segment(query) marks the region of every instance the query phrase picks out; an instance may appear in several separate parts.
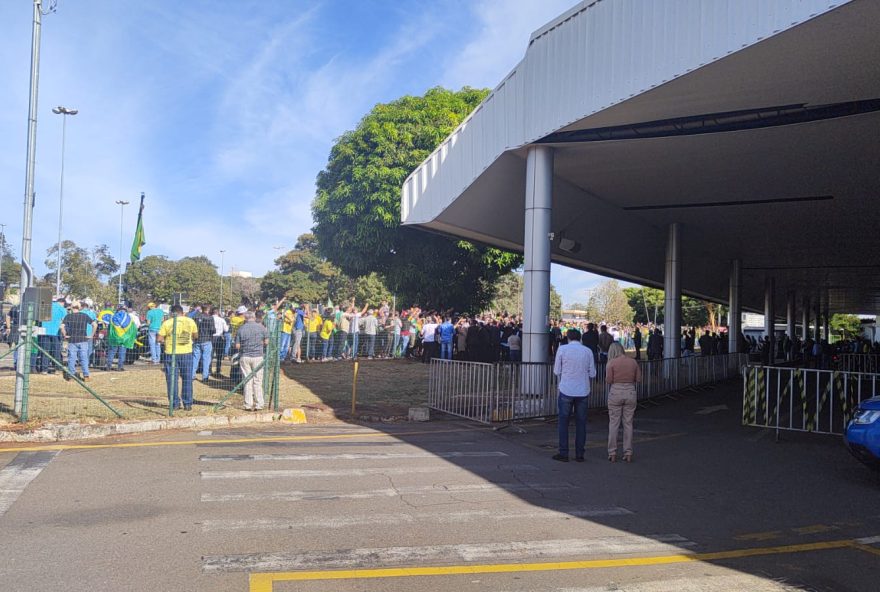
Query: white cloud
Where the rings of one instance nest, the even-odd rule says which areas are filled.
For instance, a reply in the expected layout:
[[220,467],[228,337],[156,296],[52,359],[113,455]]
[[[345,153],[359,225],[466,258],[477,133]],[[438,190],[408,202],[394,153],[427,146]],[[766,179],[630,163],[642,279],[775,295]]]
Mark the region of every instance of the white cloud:
[[442,84],[455,88],[466,86],[495,88],[525,55],[531,33],[577,3],[573,0],[480,0],[472,4],[471,16],[477,23],[473,37],[461,50],[451,55],[447,62],[445,71],[441,76]]

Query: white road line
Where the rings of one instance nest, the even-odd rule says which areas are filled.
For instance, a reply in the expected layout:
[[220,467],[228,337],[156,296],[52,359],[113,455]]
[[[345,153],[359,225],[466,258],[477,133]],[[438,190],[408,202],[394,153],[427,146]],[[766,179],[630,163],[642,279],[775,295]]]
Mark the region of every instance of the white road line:
[[366,548],[329,551],[297,551],[286,553],[266,553],[208,556],[203,557],[203,571],[207,573],[253,571],[278,571],[340,569],[365,569],[394,566],[445,563],[498,562],[522,560],[539,561],[557,558],[609,556],[654,553],[686,553],[695,543],[675,534],[646,536],[625,535],[578,539],[443,545],[415,547]]
[[259,530],[280,530],[337,529],[358,526],[387,525],[391,526],[422,523],[451,524],[464,523],[480,520],[496,521],[540,519],[544,520],[628,515],[633,513],[625,508],[613,506],[608,507],[580,508],[549,510],[550,509],[521,511],[511,510],[482,510],[455,512],[439,514],[408,515],[400,514],[376,514],[311,520],[293,519],[221,520],[207,520],[202,523],[202,531]]
[[[264,479],[287,478],[334,477],[355,477],[377,475],[394,475],[424,473],[435,473],[447,466],[421,466],[419,467],[402,467],[351,469],[281,470],[252,470],[230,471],[201,471],[200,476],[205,480],[228,479]],[[523,472],[528,471],[539,471],[540,469],[533,465],[499,465],[491,468],[498,470],[506,470]]]
[[870,536],[872,537],[867,537],[856,539],[855,538],[855,542],[860,544],[869,545],[880,543],[880,536]]
[[481,458],[508,457],[506,453],[498,451],[489,451],[469,452],[454,451],[450,452],[373,453],[312,454],[253,454],[231,455],[201,455],[198,460],[208,462],[233,461],[301,461],[324,460],[370,460],[403,459],[440,458],[444,459],[455,458]]
[[3,516],[22,493],[29,483],[34,480],[56,455],[58,451],[40,451],[38,452],[21,452],[8,464],[0,472],[0,516]]
[[275,501],[303,501],[353,499],[364,499],[384,497],[413,496],[478,493],[524,492],[533,491],[542,493],[549,492],[569,491],[580,488],[568,483],[497,483],[493,484],[483,484],[401,487],[343,493],[335,491],[289,491],[242,493],[202,493],[201,502]]

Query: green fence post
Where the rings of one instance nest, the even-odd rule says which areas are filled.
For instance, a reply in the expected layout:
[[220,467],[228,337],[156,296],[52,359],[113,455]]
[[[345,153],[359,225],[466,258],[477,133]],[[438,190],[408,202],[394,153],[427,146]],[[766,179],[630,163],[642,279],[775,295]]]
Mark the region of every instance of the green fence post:
[[25,348],[24,361],[22,388],[22,400],[21,413],[18,420],[22,423],[28,422],[29,386],[30,372],[33,354],[33,338],[34,316],[34,306],[32,302],[28,304],[27,315],[27,326],[25,338]]
[[175,314],[172,318],[172,345],[171,360],[170,377],[166,375],[166,380],[172,380],[172,388],[169,394],[169,417],[172,417],[174,412],[174,400],[179,399],[178,394],[178,378],[176,374],[177,370],[176,350],[177,340],[177,315]]

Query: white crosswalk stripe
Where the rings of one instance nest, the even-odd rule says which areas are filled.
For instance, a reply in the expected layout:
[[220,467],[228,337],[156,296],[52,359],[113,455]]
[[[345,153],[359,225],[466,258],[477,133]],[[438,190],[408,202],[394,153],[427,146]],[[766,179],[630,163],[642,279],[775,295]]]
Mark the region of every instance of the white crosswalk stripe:
[[34,480],[56,455],[58,451],[45,451],[43,452],[21,452],[7,465],[0,472],[0,516],[4,515],[23,492],[30,482]]
[[232,530],[285,530],[338,529],[356,526],[375,525],[393,526],[406,524],[427,523],[447,524],[466,523],[478,520],[492,521],[521,520],[566,520],[572,517],[587,517],[618,516],[632,514],[629,510],[620,507],[611,506],[607,507],[560,509],[556,510],[542,509],[520,511],[502,510],[480,510],[416,515],[402,514],[376,514],[356,516],[348,516],[324,519],[299,519],[211,520],[203,521],[202,526],[203,531]]
[[[440,467],[434,466],[414,467],[363,468],[300,470],[295,469],[267,470],[213,471],[201,471],[201,479],[262,479],[328,477],[355,477],[375,475],[403,475],[421,473],[436,473]],[[503,471],[540,471],[538,467],[531,465],[499,465],[493,468]]]
[[439,458],[443,459],[462,458],[488,458],[507,457],[507,453],[496,451],[462,452],[455,451],[434,453],[428,452],[394,453],[355,453],[333,454],[260,454],[238,455],[200,455],[200,461],[211,462],[236,461],[288,461],[371,460]]
[[203,571],[207,573],[249,571],[281,571],[335,569],[366,569],[391,566],[461,562],[469,563],[551,559],[576,557],[581,558],[615,555],[628,555],[652,553],[688,553],[684,549],[696,544],[676,534],[641,536],[625,534],[581,539],[500,542],[496,543],[440,545],[412,547],[363,548],[322,551],[307,551],[287,553],[265,553],[207,556],[203,557]]
[[307,491],[301,490],[268,492],[216,493],[202,493],[201,502],[271,501],[299,501],[361,499],[435,494],[494,493],[500,492],[519,493],[531,491],[541,493],[567,491],[577,489],[573,485],[565,483],[495,483],[491,484],[443,485],[416,486],[344,492],[336,491]]

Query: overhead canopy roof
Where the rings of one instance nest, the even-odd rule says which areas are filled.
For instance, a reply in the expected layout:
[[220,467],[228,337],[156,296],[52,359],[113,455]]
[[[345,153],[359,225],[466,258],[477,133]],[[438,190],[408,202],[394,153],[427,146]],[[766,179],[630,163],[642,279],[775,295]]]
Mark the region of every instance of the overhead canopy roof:
[[[763,306],[764,276],[774,276],[779,295],[790,288],[804,295],[828,290],[831,312],[880,314],[880,42],[880,2],[873,0],[734,0],[643,2],[632,0],[584,1],[533,34],[524,59],[459,128],[405,182],[402,197],[402,222],[522,251],[526,150],[538,143],[555,146],[552,259],[558,263],[662,288],[667,224],[681,223],[683,292],[723,302],[728,298],[729,261],[743,260],[743,306],[757,310]],[[558,249],[561,237],[582,243],[577,254]]]

